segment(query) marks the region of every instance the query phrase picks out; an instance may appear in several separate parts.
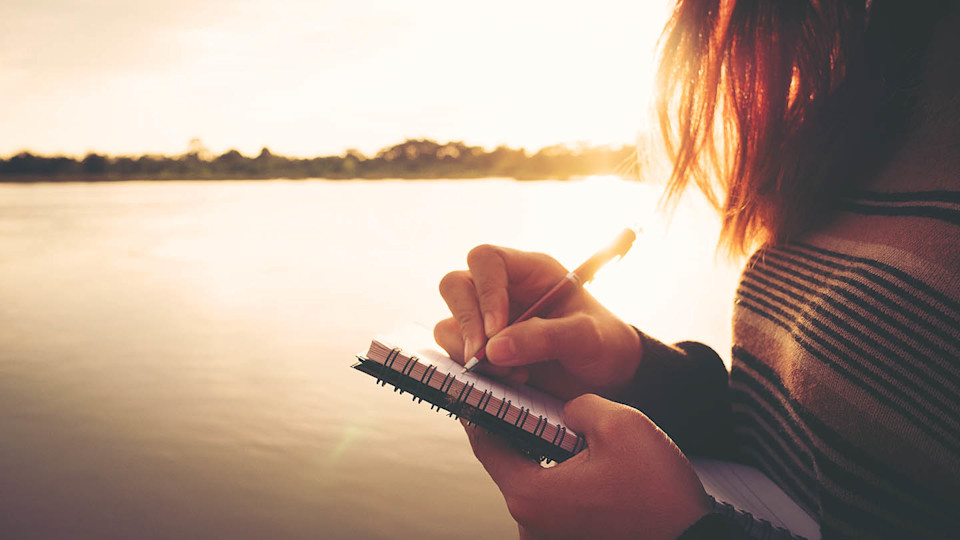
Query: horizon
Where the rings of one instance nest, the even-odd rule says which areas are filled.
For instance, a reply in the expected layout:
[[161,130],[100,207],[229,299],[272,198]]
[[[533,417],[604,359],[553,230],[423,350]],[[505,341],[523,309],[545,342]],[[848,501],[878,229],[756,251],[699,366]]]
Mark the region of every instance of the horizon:
[[188,142],[182,151],[174,153],[145,152],[139,153],[105,153],[92,151],[81,154],[64,154],[44,153],[28,148],[24,148],[16,152],[4,155],[0,154],[0,160],[7,160],[25,154],[40,158],[63,158],[79,160],[91,155],[95,155],[111,159],[149,157],[182,158],[195,153],[201,161],[208,161],[238,151],[243,158],[253,159],[266,150],[273,156],[298,160],[322,158],[341,157],[357,153],[364,159],[374,159],[381,153],[412,142],[431,142],[441,146],[463,144],[468,147],[480,149],[484,152],[490,152],[502,147],[522,152],[529,156],[550,148],[561,147],[575,152],[599,149],[614,149],[637,146],[637,142],[616,142],[592,144],[585,141],[561,142],[534,148],[519,146],[515,147],[505,144],[494,146],[473,145],[460,140],[441,141],[428,138],[404,138],[406,139],[385,146],[368,153],[354,148],[347,148],[337,154],[289,155],[275,151],[268,146],[264,146],[254,152],[244,152],[236,148],[228,148],[220,152],[214,152],[207,147],[205,141],[194,139]]
[[654,65],[654,45],[668,14],[668,2],[641,3],[620,1],[589,7],[572,2],[529,1],[518,6],[502,0],[471,7],[452,6],[439,0],[422,0],[397,6],[385,0],[286,1],[282,2],[208,0],[168,2],[162,5],[138,5],[108,0],[90,6],[62,0],[41,3],[17,1],[0,6],[0,61],[5,68],[0,97],[9,107],[0,137],[0,155],[9,157],[25,151],[35,155],[178,155],[186,153],[192,138],[204,141],[214,156],[234,149],[248,156],[265,147],[275,154],[292,157],[341,155],[351,148],[369,156],[400,141],[415,139],[462,142],[470,146],[536,149],[557,145],[630,145],[647,124]]
[[174,156],[154,155],[114,156],[90,153],[82,159],[60,156],[39,156],[24,152],[0,161],[0,182],[120,181],[141,179],[164,180],[178,179],[201,180],[292,178],[365,179],[401,178],[463,178],[512,177],[518,179],[552,178],[559,179],[600,175],[631,175],[637,173],[638,149],[629,145],[612,146],[558,145],[544,148],[534,153],[501,145],[492,151],[458,142],[439,143],[428,139],[408,140],[368,156],[354,152],[336,156],[290,157],[276,154],[265,147],[254,157],[232,149],[221,155],[213,155],[200,140],[191,141],[188,153]]

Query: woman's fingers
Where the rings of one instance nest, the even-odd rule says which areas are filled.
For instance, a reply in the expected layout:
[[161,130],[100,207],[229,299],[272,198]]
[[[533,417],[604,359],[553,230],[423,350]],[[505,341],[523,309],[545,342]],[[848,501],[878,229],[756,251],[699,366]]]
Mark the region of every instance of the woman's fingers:
[[562,278],[567,271],[553,258],[543,254],[527,252],[491,245],[480,245],[469,252],[467,259],[468,265],[476,290],[476,295],[485,324],[487,337],[492,336],[504,328],[509,323],[511,302],[525,307],[533,304],[545,292]]
[[[464,352],[464,343],[455,318],[449,318],[441,321],[434,326],[434,339],[447,353],[450,357],[461,365],[465,364]],[[527,381],[528,375],[525,369],[495,366],[485,361],[478,366],[477,371],[499,378],[506,379],[514,383],[522,384]]]
[[467,257],[467,261],[475,288],[486,336],[491,337],[505,327],[509,318],[509,298],[508,289],[509,283],[507,267],[507,263],[500,248],[488,245],[480,245],[470,251]]
[[[543,315],[545,319],[532,319],[508,327],[511,306],[530,306],[567,273],[555,259],[543,254],[526,252],[489,245],[482,245],[472,249],[468,256],[469,271],[456,271],[448,274],[441,280],[440,291],[454,318],[437,324],[434,337],[453,359],[461,363],[473,356],[485,345],[489,362],[483,362],[480,368],[482,372],[518,383],[534,379],[543,383],[544,373],[538,367],[536,373],[522,366],[552,360],[559,360],[575,370],[596,361],[608,368],[605,362],[601,345],[622,345],[623,339],[603,340],[601,330],[609,336],[618,334],[608,329],[598,329],[595,317],[587,314],[597,310],[587,295],[578,293],[561,307]],[[610,378],[602,368],[597,381],[585,380],[590,388],[601,388]],[[570,384],[560,384],[564,395],[576,395]],[[631,329],[627,334],[637,339]]]
[[[623,437],[627,426],[635,429],[638,419],[634,417],[639,414],[637,411],[621,404],[610,401],[593,394],[584,394],[566,403],[563,412],[563,421],[566,426],[586,438],[588,446],[598,449],[602,449],[606,445]],[[653,424],[648,422],[654,430]]]
[[586,361],[600,350],[600,335],[592,317],[582,313],[577,313],[570,316],[552,319],[533,318],[513,325],[488,341],[486,352],[491,363],[503,366],[518,366],[552,360],[576,359],[580,361]]
[[434,339],[447,353],[451,358],[462,365],[465,363],[464,352],[464,342],[458,326],[456,320],[452,318],[447,318],[436,324],[434,328]]
[[442,296],[456,321],[464,346],[461,353],[464,358],[468,358],[477,352],[484,343],[486,338],[483,327],[482,318],[473,279],[468,271],[455,271],[447,274],[442,278],[439,289]]
[[511,301],[521,304],[531,303],[565,274],[563,267],[553,259],[545,255],[525,252],[489,245],[482,245],[472,249],[467,258],[470,270],[449,272],[440,282],[440,292],[458,325],[464,344],[464,357],[469,358],[492,336],[504,329],[509,322]]
[[[615,317],[598,315],[579,311],[564,317],[545,319],[535,318],[510,326],[489,340],[486,349],[487,357],[492,365],[510,367],[529,366],[536,385],[560,396],[571,397],[585,390],[608,392],[632,379],[639,365],[641,352],[641,342],[635,330]],[[540,368],[551,365],[561,367],[566,376],[557,379],[553,371]],[[542,364],[555,360],[558,364]]]

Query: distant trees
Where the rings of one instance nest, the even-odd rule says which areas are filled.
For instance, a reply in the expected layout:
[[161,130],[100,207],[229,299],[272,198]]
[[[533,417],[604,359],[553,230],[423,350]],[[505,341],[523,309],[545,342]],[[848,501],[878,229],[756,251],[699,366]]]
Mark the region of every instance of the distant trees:
[[428,139],[411,139],[383,149],[370,158],[355,150],[349,150],[340,156],[293,158],[275,155],[265,146],[255,158],[246,157],[235,149],[214,157],[198,138],[190,142],[187,153],[174,157],[149,155],[113,157],[92,153],[79,160],[63,156],[45,157],[23,152],[0,161],[0,181],[39,181],[156,179],[195,179],[348,178],[462,178],[507,177],[523,179],[548,178],[564,179],[576,176],[617,173],[625,170],[624,164],[636,162],[634,147],[576,146],[557,145],[544,148],[531,155],[524,150],[501,146],[490,151],[460,142],[439,143]]
[[108,159],[104,156],[93,153],[89,153],[81,162],[83,173],[90,175],[102,175],[106,173],[109,164]]
[[67,157],[57,157],[47,158],[34,155],[28,152],[21,152],[4,161],[0,159],[0,174],[8,176],[33,175],[49,176],[82,174],[82,164]]

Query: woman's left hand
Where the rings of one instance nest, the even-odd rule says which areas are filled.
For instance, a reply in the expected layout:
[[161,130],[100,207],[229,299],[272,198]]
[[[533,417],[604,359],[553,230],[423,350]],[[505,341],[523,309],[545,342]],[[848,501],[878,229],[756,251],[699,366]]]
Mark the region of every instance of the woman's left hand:
[[551,468],[545,468],[518,453],[499,438],[474,427],[466,427],[474,453],[503,493],[510,513],[518,523],[521,538],[619,538],[674,539],[710,510],[710,503],[698,478],[686,458],[665,433],[638,410],[588,394],[566,403],[563,424],[586,438],[587,448],[575,456]]

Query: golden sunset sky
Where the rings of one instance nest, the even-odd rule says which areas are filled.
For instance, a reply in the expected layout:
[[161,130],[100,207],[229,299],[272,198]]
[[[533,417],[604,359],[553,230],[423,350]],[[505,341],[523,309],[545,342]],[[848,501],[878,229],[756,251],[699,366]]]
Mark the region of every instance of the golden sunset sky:
[[265,145],[278,155],[303,156],[338,154],[351,147],[369,153],[408,138],[427,138],[493,147],[500,144],[533,149],[562,142],[631,143],[647,121],[654,64],[654,45],[669,11],[666,0],[566,1],[527,0],[468,2],[449,0],[169,0],[160,3],[120,0],[5,0],[0,7],[0,100],[3,104],[0,157],[26,150],[46,154],[82,155],[90,151],[114,154],[183,153],[191,138],[201,138],[215,154],[232,148],[254,155]]

